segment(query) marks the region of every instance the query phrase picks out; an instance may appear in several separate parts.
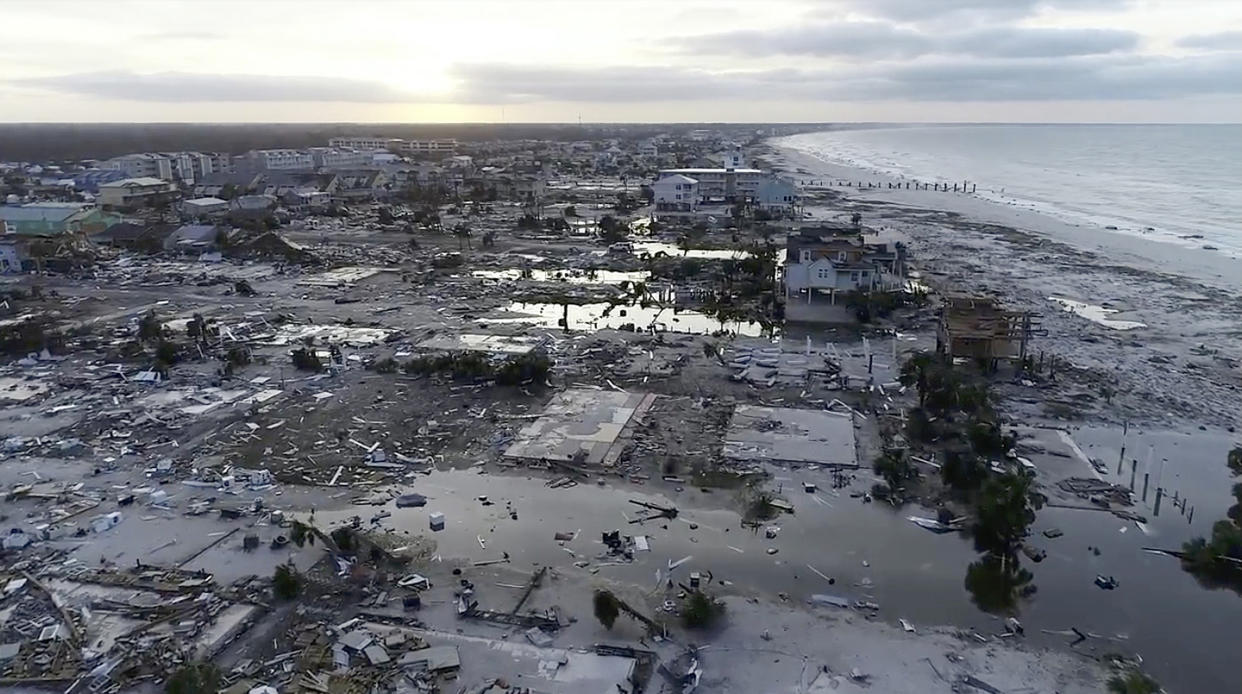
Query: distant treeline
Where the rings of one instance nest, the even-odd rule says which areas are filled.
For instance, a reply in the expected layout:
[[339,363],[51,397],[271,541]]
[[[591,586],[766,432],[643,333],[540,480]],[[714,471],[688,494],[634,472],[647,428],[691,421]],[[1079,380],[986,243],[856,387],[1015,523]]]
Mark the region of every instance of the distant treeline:
[[0,124],[0,161],[74,161],[84,159],[101,159],[128,153],[150,151],[216,151],[236,154],[258,148],[297,148],[326,145],[328,139],[337,136],[382,136],[407,139],[455,138],[463,142],[502,139],[526,139],[573,140],[601,137],[639,138],[700,128],[733,131],[739,136],[777,127],[784,134],[822,129],[823,125],[701,124],[329,124],[182,124],[164,123],[142,124],[31,124]]

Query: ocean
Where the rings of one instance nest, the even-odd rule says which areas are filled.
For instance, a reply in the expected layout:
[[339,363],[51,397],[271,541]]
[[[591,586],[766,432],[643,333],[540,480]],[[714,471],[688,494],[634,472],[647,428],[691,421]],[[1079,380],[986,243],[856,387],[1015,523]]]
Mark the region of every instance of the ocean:
[[875,126],[803,134],[780,139],[781,144],[831,162],[868,170],[902,180],[975,184],[980,197],[1022,205],[1071,223],[1104,228],[1192,247],[1213,246],[1223,251],[1242,252],[1242,125],[976,125]]

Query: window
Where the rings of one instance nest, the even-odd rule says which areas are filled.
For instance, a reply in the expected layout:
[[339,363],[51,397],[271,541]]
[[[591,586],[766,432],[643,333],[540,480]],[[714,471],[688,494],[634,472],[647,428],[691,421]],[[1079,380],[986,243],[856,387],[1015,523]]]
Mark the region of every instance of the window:
[[843,262],[845,262],[847,258],[847,253],[843,251],[839,251],[841,252],[838,252],[838,261]]
[[858,282],[859,278],[859,274],[857,271],[853,271],[850,278],[852,282]]

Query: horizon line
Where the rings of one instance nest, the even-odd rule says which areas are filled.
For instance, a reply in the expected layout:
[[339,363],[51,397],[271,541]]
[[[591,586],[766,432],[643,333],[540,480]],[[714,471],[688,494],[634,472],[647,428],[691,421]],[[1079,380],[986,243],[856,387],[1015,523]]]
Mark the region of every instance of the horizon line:
[[1242,125],[1242,121],[973,121],[862,121],[838,120],[834,121],[534,121],[0,121],[0,126],[103,125],[183,125],[228,126],[264,125],[269,126],[364,126],[545,126],[572,126],[576,127],[599,126],[764,126],[903,125],[1203,125]]

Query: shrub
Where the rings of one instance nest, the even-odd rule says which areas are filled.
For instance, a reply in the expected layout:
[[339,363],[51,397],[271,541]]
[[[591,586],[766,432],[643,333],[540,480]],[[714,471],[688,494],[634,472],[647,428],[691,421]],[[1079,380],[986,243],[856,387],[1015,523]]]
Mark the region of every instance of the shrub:
[[293,351],[291,356],[294,367],[299,370],[318,372],[323,370],[324,366],[321,360],[315,352],[313,348],[303,347]]
[[399,367],[398,362],[393,358],[390,357],[378,360],[372,364],[371,368],[378,373],[385,374],[395,373]]
[[218,668],[214,664],[203,662],[193,662],[184,665],[177,669],[167,681],[165,685],[165,693],[170,694],[215,694],[219,689],[222,682],[222,677]]
[[610,592],[603,590],[596,590],[594,596],[593,602],[595,616],[606,629],[610,630],[615,622],[620,613],[617,598]]
[[303,586],[302,576],[292,564],[282,564],[276,568],[273,577],[273,592],[278,599],[287,601],[295,598],[301,593]]
[[155,350],[156,360],[162,364],[173,365],[179,360],[180,352],[178,345],[161,337],[158,342]]
[[683,625],[687,628],[709,628],[715,625],[723,615],[725,611],[724,603],[702,592],[693,592],[688,599],[682,615]]

